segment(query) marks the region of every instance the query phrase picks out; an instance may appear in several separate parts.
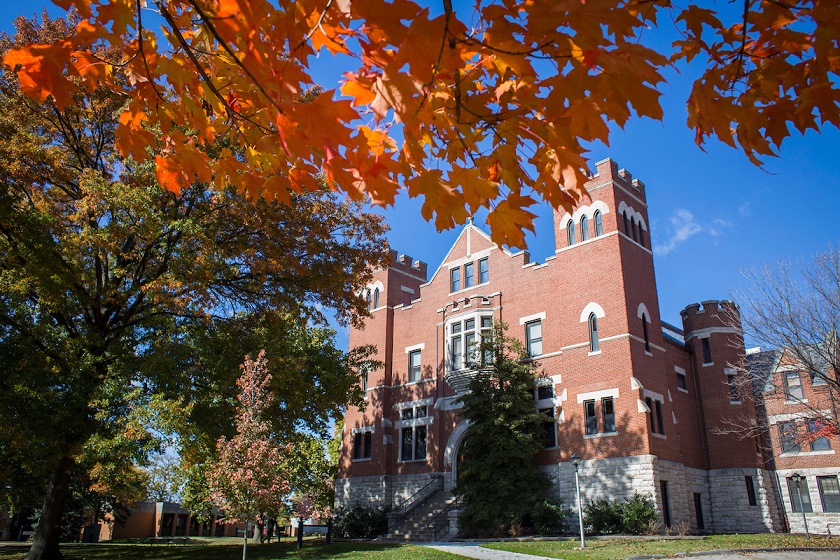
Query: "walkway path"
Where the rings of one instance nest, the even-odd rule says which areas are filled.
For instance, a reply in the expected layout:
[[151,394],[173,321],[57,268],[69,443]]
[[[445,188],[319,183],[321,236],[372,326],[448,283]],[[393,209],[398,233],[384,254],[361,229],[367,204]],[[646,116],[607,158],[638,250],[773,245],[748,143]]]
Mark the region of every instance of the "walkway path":
[[[798,551],[746,552],[724,551],[706,551],[685,557],[699,560],[840,560],[840,552],[836,551]],[[545,560],[551,557],[540,556],[510,552],[480,547],[477,543],[430,543],[421,545],[438,550],[480,560]],[[655,556],[638,556],[637,559],[655,558]]]

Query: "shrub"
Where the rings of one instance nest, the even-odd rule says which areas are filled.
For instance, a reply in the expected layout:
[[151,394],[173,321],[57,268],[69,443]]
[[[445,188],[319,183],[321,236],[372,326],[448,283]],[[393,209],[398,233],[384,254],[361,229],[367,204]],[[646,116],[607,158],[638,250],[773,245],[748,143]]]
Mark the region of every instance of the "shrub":
[[335,511],[333,519],[333,531],[336,537],[347,538],[374,538],[386,533],[388,529],[387,513],[391,510],[385,507],[377,508],[356,504],[348,508],[339,508]]
[[545,535],[566,532],[568,518],[572,515],[572,510],[564,506],[562,500],[558,498],[553,497],[545,500],[537,505],[530,515],[529,519],[532,530],[535,534]]
[[621,503],[614,501],[606,499],[602,500],[595,500],[587,504],[583,507],[584,517],[584,524],[587,532],[593,534],[608,534],[617,533],[622,531],[622,526]]
[[584,506],[585,524],[588,532],[596,534],[607,534],[618,533],[641,534],[647,532],[650,526],[657,521],[658,517],[657,507],[651,495],[634,493],[633,497],[621,501],[603,500],[596,500]]
[[622,532],[633,534],[641,534],[646,532],[651,523],[658,520],[658,514],[656,504],[652,497],[648,494],[641,495],[635,492],[633,497],[621,502],[621,512]]

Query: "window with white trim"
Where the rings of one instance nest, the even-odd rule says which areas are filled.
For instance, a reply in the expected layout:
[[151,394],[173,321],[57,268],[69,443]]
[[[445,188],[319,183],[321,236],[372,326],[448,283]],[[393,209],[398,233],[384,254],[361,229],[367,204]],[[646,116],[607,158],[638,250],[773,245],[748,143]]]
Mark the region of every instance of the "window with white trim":
[[710,346],[710,339],[707,337],[700,339],[701,343],[703,358],[703,364],[705,365],[713,363],[712,358]]
[[[400,461],[416,461],[425,459],[427,452],[427,425],[413,425],[411,426],[405,426],[400,429]],[[427,417],[427,405],[401,409],[401,421],[414,420]]]
[[643,312],[641,319],[643,331],[643,335],[645,347],[645,351],[649,353],[650,351],[650,341],[648,327],[648,321],[647,317]]
[[600,350],[599,342],[598,327],[598,320],[594,312],[589,315],[588,321],[589,339],[589,351],[594,353]]
[[685,371],[675,370],[678,389],[682,390],[687,391],[687,375]]
[[800,401],[804,400],[804,394],[800,372],[792,372],[784,374],[784,384],[786,400],[791,401]]
[[598,433],[597,422],[597,418],[595,400],[587,400],[583,402],[584,409],[584,413],[585,435],[594,435]]
[[665,434],[664,429],[664,421],[662,407],[662,401],[650,397],[646,397],[646,401],[647,406],[650,410],[650,424],[652,433],[663,435]]
[[527,352],[529,357],[534,357],[542,354],[542,334],[541,319],[525,323],[526,345]]
[[614,401],[612,397],[606,397],[601,399],[602,418],[603,430],[604,433],[612,433],[616,432],[616,425],[615,416]]
[[379,288],[374,289],[373,304],[373,308],[375,309],[380,307],[380,292]]
[[544,424],[544,428],[545,430],[543,439],[545,448],[553,448],[557,446],[557,433],[555,417],[555,410],[553,406],[549,408],[540,409],[539,412],[547,417]]
[[489,261],[487,257],[479,259],[478,263],[479,273],[479,283],[481,284],[489,282]]
[[365,297],[366,301],[366,307],[367,311],[370,311],[371,309],[372,300],[371,295],[371,290],[367,288]]
[[[616,417],[615,412],[614,397],[610,396],[605,396],[598,399],[589,399],[583,401],[584,413],[584,434],[590,436],[600,434],[612,434],[616,433]],[[598,409],[600,409],[600,423],[598,416]]]
[[574,222],[570,220],[567,225],[567,237],[568,245],[571,246],[576,243],[575,230]]
[[823,512],[830,512],[835,513],[840,512],[840,485],[837,476],[818,476],[817,481],[822,504]]
[[580,222],[580,227],[581,231],[580,233],[581,241],[587,241],[589,238],[589,230],[588,219],[586,216],[582,216]]
[[461,272],[460,267],[455,267],[450,270],[450,292],[458,292],[461,288]]
[[489,363],[492,359],[492,351],[486,348],[483,356],[479,356],[479,347],[481,342],[489,342],[492,338],[493,316],[488,314],[476,314],[454,320],[447,324],[449,335],[448,341],[449,371],[456,371],[466,368],[472,363],[479,361]]
[[419,381],[421,377],[421,350],[414,350],[409,352],[408,361],[409,359],[408,368],[408,382],[414,382]]
[[469,262],[464,265],[464,288],[469,288],[475,286],[475,269],[474,262]]
[[[806,476],[797,482],[788,476],[787,480],[791,505],[793,513],[802,513],[804,508],[804,513],[812,513],[813,511]],[[801,500],[801,508],[800,505],[800,498]]]
[[595,237],[603,235],[603,224],[602,215],[600,210],[596,210],[593,216],[594,226],[594,233]]
[[372,430],[364,430],[362,431],[358,431],[354,433],[353,446],[353,460],[359,460],[370,459],[372,455]]
[[779,431],[780,445],[782,453],[790,453],[799,452],[801,449],[799,441],[797,427],[795,422],[784,422],[779,425]]
[[823,436],[815,437],[815,435],[823,426],[822,422],[816,420],[808,421],[808,424],[810,447],[811,451],[826,451],[831,450],[831,447],[829,439]]

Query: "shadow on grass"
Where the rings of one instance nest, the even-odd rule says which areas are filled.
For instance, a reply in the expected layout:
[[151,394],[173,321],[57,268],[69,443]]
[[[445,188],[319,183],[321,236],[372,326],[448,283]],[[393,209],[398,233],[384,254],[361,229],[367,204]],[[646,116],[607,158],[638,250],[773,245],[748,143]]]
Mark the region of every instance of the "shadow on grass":
[[[443,560],[461,558],[431,549],[402,545],[357,542],[326,545],[321,543],[305,543],[304,548],[297,551],[293,542],[248,545],[248,560],[296,559],[317,560],[331,558],[351,560],[395,560],[408,558],[420,560]],[[242,548],[241,544],[219,544],[205,545],[123,544],[104,543],[92,544],[71,544],[61,545],[66,560],[236,560],[241,558]],[[11,545],[0,545],[0,560],[22,560],[29,546]]]

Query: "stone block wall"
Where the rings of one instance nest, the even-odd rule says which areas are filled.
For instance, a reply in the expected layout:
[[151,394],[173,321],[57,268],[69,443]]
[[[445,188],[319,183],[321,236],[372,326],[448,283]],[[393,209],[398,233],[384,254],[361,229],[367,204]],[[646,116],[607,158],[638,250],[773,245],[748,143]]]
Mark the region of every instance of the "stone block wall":
[[[758,469],[734,468],[732,469],[716,469],[709,471],[708,476],[713,522],[711,529],[716,532],[764,532],[781,530],[773,490],[769,483],[769,472]],[[756,494],[756,506],[749,505],[745,476],[752,476]]]
[[335,480],[336,500],[336,507],[346,508],[358,504],[373,507],[395,507],[399,505],[442,473],[437,472],[411,475],[377,476],[345,478],[340,478]]

